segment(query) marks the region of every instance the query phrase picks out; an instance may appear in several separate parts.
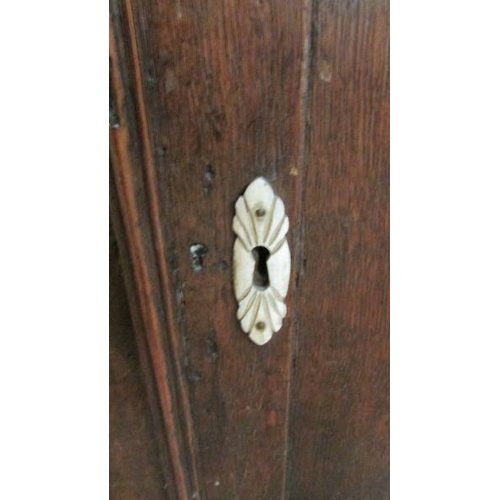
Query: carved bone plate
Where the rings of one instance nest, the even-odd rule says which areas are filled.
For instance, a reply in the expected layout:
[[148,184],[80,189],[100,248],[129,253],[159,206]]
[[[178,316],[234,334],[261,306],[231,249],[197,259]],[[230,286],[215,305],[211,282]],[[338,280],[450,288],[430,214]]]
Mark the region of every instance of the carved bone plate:
[[233,230],[237,235],[233,250],[233,271],[235,296],[238,302],[237,317],[243,330],[255,344],[262,345],[269,341],[274,333],[280,329],[287,311],[285,300],[289,285],[291,261],[289,246],[286,237],[289,227],[289,222],[283,202],[275,193],[267,181],[260,176],[252,182],[235,204],[236,214],[233,219]]

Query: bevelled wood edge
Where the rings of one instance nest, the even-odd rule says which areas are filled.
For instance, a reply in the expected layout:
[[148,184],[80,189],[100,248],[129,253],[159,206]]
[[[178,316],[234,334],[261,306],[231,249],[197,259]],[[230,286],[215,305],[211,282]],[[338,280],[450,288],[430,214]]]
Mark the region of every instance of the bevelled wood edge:
[[173,494],[175,481],[170,456],[161,407],[157,392],[152,362],[146,338],[145,327],[139,305],[133,272],[131,257],[128,250],[125,229],[120,211],[117,191],[112,172],[110,172],[110,219],[119,249],[120,266],[122,271],[132,324],[139,357],[140,366],[147,393],[154,428],[153,433],[157,440],[157,448],[159,453],[164,481],[164,488],[168,499],[175,498]]
[[180,360],[180,341],[174,313],[173,294],[160,223],[155,173],[150,147],[147,121],[144,106],[139,53],[134,23],[132,7],[129,0],[111,0],[110,51],[110,82],[114,104],[114,124],[110,129],[110,146],[112,169],[119,212],[124,231],[122,246],[129,257],[133,291],[128,299],[135,303],[142,328],[135,330],[138,336],[144,335],[150,369],[146,368],[145,377],[154,377],[154,394],[152,404],[159,403],[174,481],[169,492],[171,497],[180,499],[199,498],[201,494],[199,485],[195,449],[195,439],[186,383]]

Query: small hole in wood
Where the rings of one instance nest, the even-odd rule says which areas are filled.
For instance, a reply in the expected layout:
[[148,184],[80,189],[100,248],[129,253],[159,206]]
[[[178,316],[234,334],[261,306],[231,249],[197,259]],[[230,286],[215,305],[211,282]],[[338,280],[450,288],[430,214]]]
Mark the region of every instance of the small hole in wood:
[[253,276],[253,284],[257,289],[262,291],[268,288],[269,284],[269,278],[267,266],[267,261],[270,255],[269,251],[266,247],[260,246],[256,246],[252,251],[253,256],[255,260],[255,264]]

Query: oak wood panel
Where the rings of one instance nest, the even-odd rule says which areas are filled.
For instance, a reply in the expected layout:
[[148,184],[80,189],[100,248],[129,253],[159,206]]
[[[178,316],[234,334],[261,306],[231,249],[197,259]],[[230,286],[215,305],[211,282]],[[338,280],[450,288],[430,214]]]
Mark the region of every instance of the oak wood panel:
[[[304,20],[301,6],[282,1],[264,2],[168,2],[134,4],[134,16],[140,44],[140,66],[153,161],[154,179],[150,188],[150,202],[158,212],[157,250],[168,265],[162,270],[166,293],[176,308],[176,333],[179,337],[184,376],[188,382],[199,463],[199,494],[204,498],[279,498],[283,495],[286,466],[288,398],[291,352],[289,319],[267,350],[253,346],[241,331],[235,316],[236,304],[232,292],[230,262],[234,237],[231,227],[235,199],[258,174],[267,177],[288,206],[292,225],[297,223],[295,208],[301,124],[301,105],[300,92]],[[202,256],[190,255],[190,246],[196,243],[202,243],[208,251]]]
[[303,251],[295,311],[297,326],[297,354],[292,395],[290,471],[288,489],[290,499],[367,499],[380,500],[389,498],[389,450],[388,446],[389,386],[389,135],[389,20],[388,3],[384,0],[340,0],[333,2],[315,1],[312,16],[311,57],[308,122],[305,146],[306,168],[303,211]]
[[[136,302],[151,372],[144,375],[153,382],[152,406],[160,407],[170,464],[166,464],[167,485],[171,498],[272,499],[388,498],[388,4],[383,0],[240,1],[112,0],[113,33],[119,45],[114,50],[112,86],[114,90],[112,149],[114,173],[134,289],[132,302]],[[288,301],[289,312],[282,329],[265,348],[253,345],[239,329],[231,283],[232,219],[234,202],[251,180],[263,174],[286,204],[291,223],[292,281]],[[189,248],[196,243],[204,250],[193,253]]]
[[[155,258],[138,255],[134,264],[140,287],[159,278],[164,305],[161,311],[145,310],[144,316],[166,314],[168,349],[173,359],[178,384],[188,383],[189,402],[181,407],[182,418],[189,423],[193,417],[193,427],[180,433],[194,468],[183,467],[177,478],[178,498],[281,498],[285,488],[287,451],[287,423],[291,357],[291,322],[289,318],[266,350],[253,345],[241,331],[235,316],[236,302],[232,294],[230,260],[234,238],[231,227],[235,199],[258,174],[268,178],[287,206],[294,236],[299,236],[297,211],[300,181],[303,122],[303,41],[309,30],[309,18],[300,5],[283,1],[263,2],[122,2],[129,23],[130,53],[142,152],[142,167],[138,162],[124,168],[120,166],[130,145],[118,144],[117,183],[122,193],[126,181],[133,183],[121,200],[126,219],[133,223],[128,232],[152,230]],[[201,242],[207,250],[206,255],[191,255],[190,246]],[[147,207],[136,206],[143,195],[147,198]],[[150,321],[145,330],[162,330]],[[149,251],[149,241],[142,242],[144,252]],[[171,454],[173,461],[180,458],[175,450]],[[129,236],[132,242],[141,235]],[[147,295],[142,307],[147,310]],[[142,216],[145,222],[133,221]]]

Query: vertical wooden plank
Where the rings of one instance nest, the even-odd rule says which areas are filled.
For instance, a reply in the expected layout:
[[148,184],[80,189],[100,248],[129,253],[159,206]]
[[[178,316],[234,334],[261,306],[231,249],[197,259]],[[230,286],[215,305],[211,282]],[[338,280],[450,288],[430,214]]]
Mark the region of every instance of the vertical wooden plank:
[[388,428],[389,400],[389,129],[389,14],[387,0],[341,0],[333,2],[313,0],[308,124],[305,144],[306,174],[304,185],[304,238],[296,304],[298,347],[292,398],[290,469],[288,495],[291,499],[389,499],[388,473],[389,469]]
[[[134,66],[148,204],[165,313],[167,318],[170,352],[180,370],[175,372],[180,384],[187,384],[190,404],[181,407],[187,424],[185,445],[191,447],[192,457],[197,457],[196,472],[198,479],[186,482],[196,486],[187,492],[193,498],[282,498],[286,469],[287,421],[291,358],[291,320],[287,318],[281,331],[264,348],[253,345],[242,332],[235,316],[236,304],[232,291],[231,256],[234,239],[231,227],[235,201],[250,181],[263,174],[286,203],[294,236],[298,235],[298,171],[302,100],[300,96],[304,28],[308,28],[300,3],[283,1],[212,1],[186,0],[140,1],[124,0],[132,26],[131,35],[137,44]],[[193,254],[190,247],[200,244],[205,251]]]

